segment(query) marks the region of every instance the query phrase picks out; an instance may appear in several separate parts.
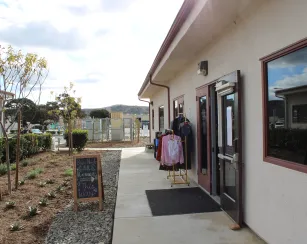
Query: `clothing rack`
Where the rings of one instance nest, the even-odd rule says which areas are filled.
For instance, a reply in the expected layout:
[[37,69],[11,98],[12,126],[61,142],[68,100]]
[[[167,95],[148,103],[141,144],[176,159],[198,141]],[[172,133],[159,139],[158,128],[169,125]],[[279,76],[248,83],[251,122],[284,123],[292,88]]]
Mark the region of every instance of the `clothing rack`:
[[[184,143],[185,151],[184,149],[185,153],[184,158],[185,170],[179,169],[179,174],[176,174],[175,169],[175,165],[173,164],[172,170],[168,170],[168,174],[167,179],[171,179],[171,188],[173,185],[182,184],[187,184],[189,187],[190,183],[188,179],[187,170],[187,136],[185,136],[184,141],[180,141]],[[187,122],[186,117],[187,116],[183,113],[179,113],[179,115],[184,115],[185,121],[186,122]],[[180,180],[179,181],[175,178],[180,176]],[[172,134],[174,134],[173,130],[172,129]]]

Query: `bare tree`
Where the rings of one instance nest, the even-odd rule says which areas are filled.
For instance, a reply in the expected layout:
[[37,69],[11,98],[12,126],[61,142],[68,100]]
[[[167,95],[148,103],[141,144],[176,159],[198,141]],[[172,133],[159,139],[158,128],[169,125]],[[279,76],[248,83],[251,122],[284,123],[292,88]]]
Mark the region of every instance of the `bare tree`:
[[[21,114],[25,99],[21,98],[27,98],[35,92],[37,93],[36,103],[39,103],[41,94],[42,86],[48,74],[47,66],[47,62],[45,58],[40,57],[36,54],[32,53],[23,54],[20,50],[16,50],[10,45],[7,47],[0,47],[0,91],[2,91],[2,104],[3,112],[5,113],[4,109],[7,103],[12,99],[11,95],[13,94],[15,99],[22,101],[18,104],[16,104],[16,113],[9,116],[12,116],[8,125],[3,127],[6,133],[18,117],[17,151],[16,166],[15,189],[18,187],[18,176],[20,144],[20,124]],[[9,160],[7,157],[7,164],[9,165]],[[6,142],[8,145],[8,140],[6,136]],[[4,123],[3,119],[0,123]],[[10,152],[6,151],[7,155]],[[9,189],[10,187],[10,181],[9,183]]]

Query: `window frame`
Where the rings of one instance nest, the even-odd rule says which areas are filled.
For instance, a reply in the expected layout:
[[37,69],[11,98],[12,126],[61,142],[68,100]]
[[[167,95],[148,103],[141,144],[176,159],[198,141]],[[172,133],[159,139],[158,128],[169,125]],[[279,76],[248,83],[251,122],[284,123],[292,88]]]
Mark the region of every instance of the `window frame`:
[[[162,105],[158,107],[158,128],[159,130],[157,131],[161,131],[161,128],[160,117],[161,119],[160,114],[160,110],[162,106],[163,108],[163,120],[165,118],[164,114],[165,115],[164,105]],[[163,126],[165,126],[164,121],[163,122]],[[165,129],[164,127],[163,129]]]
[[263,162],[269,163],[290,169],[304,173],[307,173],[307,165],[305,165],[290,161],[273,157],[268,155],[268,127],[267,123],[268,119],[267,109],[268,101],[267,102],[268,94],[268,86],[267,63],[274,60],[287,55],[294,52],[307,47],[307,38],[301,40],[283,48],[264,57],[260,59],[261,63],[262,81],[262,101],[263,111],[262,115],[263,119]]
[[183,104],[183,114],[184,112],[184,95],[181,95],[173,99],[173,119],[174,119],[176,118],[175,113],[175,102],[177,101],[178,106],[177,108],[178,112],[177,110],[178,114],[179,114],[179,104]]

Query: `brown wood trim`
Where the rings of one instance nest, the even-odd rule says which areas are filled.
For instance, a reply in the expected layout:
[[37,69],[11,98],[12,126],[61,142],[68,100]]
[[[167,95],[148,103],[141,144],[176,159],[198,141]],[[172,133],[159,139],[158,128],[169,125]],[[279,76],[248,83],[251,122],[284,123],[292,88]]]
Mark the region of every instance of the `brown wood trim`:
[[307,173],[307,166],[293,162],[272,157],[268,155],[268,147],[267,149],[268,141],[267,135],[268,133],[268,128],[267,103],[268,94],[267,77],[267,63],[271,61],[303,48],[307,47],[307,37],[286,47],[270,54],[260,59],[261,63],[262,77],[262,91],[263,123],[263,161],[267,163],[271,163],[280,166],[290,169],[305,173]]
[[[198,158],[197,162],[198,168],[197,172],[198,178],[198,183],[203,187],[209,192],[212,193],[211,184],[211,131],[211,124],[210,109],[211,107],[209,106],[210,100],[210,96],[209,85],[207,84],[197,89],[196,87],[196,103],[197,125],[197,150]],[[203,96],[206,96],[207,101],[206,105],[207,115],[207,149],[206,147],[207,153],[207,173],[206,175],[202,175],[201,170],[201,161],[202,157],[201,153],[204,148],[202,148],[201,141],[201,119],[199,113],[199,98]]]
[[269,156],[264,156],[264,162],[274,164],[280,166],[297,171],[304,173],[307,173],[307,166],[305,165],[300,164],[293,162],[288,161],[276,158]]
[[173,101],[178,100],[178,104],[180,100],[181,101],[184,101],[184,95],[184,94],[177,97],[173,98]]
[[268,62],[283,56],[290,53],[298,50],[304,47],[306,47],[307,43],[307,38],[303,38],[305,39],[302,39],[281,49],[274,52],[261,58],[260,57],[260,61],[264,62]]
[[208,87],[216,83],[219,79],[216,79],[212,81],[200,86],[196,88],[196,91],[202,89],[203,89],[203,88],[208,86]]

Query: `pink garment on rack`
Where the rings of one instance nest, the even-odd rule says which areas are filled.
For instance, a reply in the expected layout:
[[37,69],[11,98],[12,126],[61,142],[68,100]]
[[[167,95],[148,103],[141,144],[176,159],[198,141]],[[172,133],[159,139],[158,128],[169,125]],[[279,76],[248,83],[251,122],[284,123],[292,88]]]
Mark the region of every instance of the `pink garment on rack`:
[[176,135],[167,135],[162,138],[162,146],[161,159],[161,163],[167,165],[167,166],[171,166],[178,163],[182,164],[184,163],[183,150],[181,141],[181,137],[180,137]]

